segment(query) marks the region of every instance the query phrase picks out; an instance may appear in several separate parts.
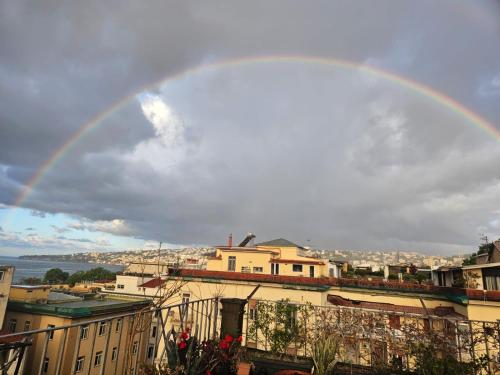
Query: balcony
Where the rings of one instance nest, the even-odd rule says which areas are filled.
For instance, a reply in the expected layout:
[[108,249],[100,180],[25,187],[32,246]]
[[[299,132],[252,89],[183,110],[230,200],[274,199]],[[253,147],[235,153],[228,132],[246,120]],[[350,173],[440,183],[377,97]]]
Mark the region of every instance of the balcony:
[[237,337],[242,334],[242,344],[245,349],[245,360],[254,363],[257,372],[264,367],[267,371],[282,369],[310,370],[320,342],[327,337],[333,338],[336,348],[336,374],[367,374],[388,370],[408,373],[426,364],[426,360],[441,361],[463,368],[465,373],[496,374],[499,370],[500,324],[496,322],[466,320],[458,316],[441,316],[338,306],[316,306],[309,304],[296,304],[285,301],[272,301],[211,298],[162,307],[145,307],[139,311],[90,320],[83,320],[78,323],[31,331],[0,334],[0,361],[4,374],[124,374],[131,375],[146,374],[144,366],[151,368],[167,362],[169,351],[179,339],[179,334],[188,328],[190,335],[197,338],[198,342],[209,342],[227,334]]

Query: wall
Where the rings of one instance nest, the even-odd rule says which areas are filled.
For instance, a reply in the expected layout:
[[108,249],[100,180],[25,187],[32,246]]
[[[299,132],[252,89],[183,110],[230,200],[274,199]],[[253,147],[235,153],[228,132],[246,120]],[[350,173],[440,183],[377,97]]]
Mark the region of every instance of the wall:
[[12,300],[22,301],[29,302],[33,302],[41,300],[47,300],[50,289],[49,285],[45,287],[37,286],[33,286],[32,288],[28,287],[22,287],[12,286],[11,289],[9,298]]
[[[117,275],[116,280],[116,286],[114,292],[119,293],[125,294],[142,295],[147,295],[148,291],[148,288],[140,288],[139,286],[153,279],[153,278],[149,277],[145,277],[126,275]],[[123,288],[119,288],[118,285],[123,285]]]
[[[275,256],[276,259],[295,260],[300,261],[309,260],[319,261],[319,259],[308,258],[297,255],[297,248],[286,248],[264,247],[258,247],[262,251],[247,249],[249,250],[235,249],[234,251],[217,249],[217,259],[209,259],[207,265],[207,270],[216,271],[228,271],[228,264],[230,255],[236,257],[236,263],[235,272],[242,272],[242,267],[249,267],[251,272],[254,273],[254,267],[261,267],[264,274],[271,274],[271,262],[273,257],[270,251],[280,252],[281,256]],[[309,264],[303,264],[303,272],[293,272],[293,262],[289,263],[279,263],[279,274],[287,276],[305,276],[309,277]],[[313,265],[315,269],[314,277],[328,276],[328,265],[326,261],[324,265]]]
[[[68,332],[62,355],[61,374],[74,374],[76,357],[84,357],[84,367],[81,373],[95,375],[100,374],[101,368],[105,363],[105,369],[104,374],[108,375],[115,374],[123,374],[125,366],[138,369],[140,364],[144,362],[149,341],[150,332],[132,332],[132,317],[125,317],[117,331],[117,318],[108,323],[104,336],[99,336],[98,324],[90,324],[87,338],[80,341],[80,327],[70,328]],[[110,315],[104,315],[78,319],[22,313],[9,311],[6,319],[17,319],[18,322],[16,332],[23,332],[25,320],[31,322],[30,330],[39,329],[45,329],[50,324],[57,326],[79,323],[95,319],[110,317]],[[22,365],[21,374],[27,375],[37,373],[42,360],[42,353],[45,340],[45,334],[36,334],[32,348],[27,353]],[[53,339],[48,341],[45,357],[50,359],[47,374],[54,374],[56,370],[58,354],[63,345],[64,330],[56,330],[53,335]],[[103,356],[103,364],[99,366],[94,366],[95,354],[101,350],[104,354],[106,347],[108,351],[105,362]],[[131,361],[126,361],[126,352],[130,351],[135,340],[139,343],[138,354],[130,356]],[[119,348],[118,357],[113,361],[111,355],[113,347]]]
[[3,326],[4,319],[5,317],[5,313],[10,292],[11,286],[12,281],[15,268],[12,266],[0,266],[0,271],[3,271],[3,276],[0,281],[0,330]]

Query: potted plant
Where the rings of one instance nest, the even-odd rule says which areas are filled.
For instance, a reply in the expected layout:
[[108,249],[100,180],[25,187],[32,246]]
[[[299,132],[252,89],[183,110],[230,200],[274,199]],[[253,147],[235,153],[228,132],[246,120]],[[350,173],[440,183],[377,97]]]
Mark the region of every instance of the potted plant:
[[236,338],[228,335],[220,339],[209,340],[201,342],[194,336],[190,334],[190,330],[187,329],[177,334],[173,333],[171,337],[166,343],[167,363],[159,365],[143,365],[145,375],[237,375],[242,352],[241,343],[242,339],[241,336]]
[[340,340],[338,336],[334,335],[330,335],[323,333],[314,344],[312,350],[312,357],[314,365],[314,375],[322,375],[333,374],[334,367],[335,367],[338,361],[337,355],[338,356],[340,344]]

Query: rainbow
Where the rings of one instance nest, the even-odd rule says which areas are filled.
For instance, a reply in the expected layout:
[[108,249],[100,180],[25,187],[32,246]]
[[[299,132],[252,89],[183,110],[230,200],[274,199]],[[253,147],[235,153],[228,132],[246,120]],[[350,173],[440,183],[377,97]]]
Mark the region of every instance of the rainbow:
[[274,55],[272,56],[244,57],[219,61],[205,64],[183,70],[146,85],[136,92],[121,98],[112,104],[109,108],[93,117],[86,123],[81,128],[44,162],[28,182],[14,202],[14,207],[19,207],[26,200],[30,193],[43,178],[46,173],[80,140],[88,133],[100,125],[109,116],[122,108],[139,94],[143,92],[172,81],[211,70],[250,65],[286,62],[287,63],[294,62],[330,66],[341,69],[357,70],[383,79],[429,99],[459,115],[500,142],[500,130],[495,128],[492,124],[457,101],[430,87],[408,78],[380,68],[342,59],[294,55]]

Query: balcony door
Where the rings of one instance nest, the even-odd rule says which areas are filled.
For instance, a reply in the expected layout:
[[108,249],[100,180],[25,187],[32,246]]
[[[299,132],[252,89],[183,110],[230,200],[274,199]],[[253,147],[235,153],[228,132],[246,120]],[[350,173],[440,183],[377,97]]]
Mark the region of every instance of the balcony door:
[[314,266],[310,266],[309,273],[310,273],[310,277],[314,278],[315,276]]
[[271,263],[271,274],[274,275],[279,275],[279,263]]

